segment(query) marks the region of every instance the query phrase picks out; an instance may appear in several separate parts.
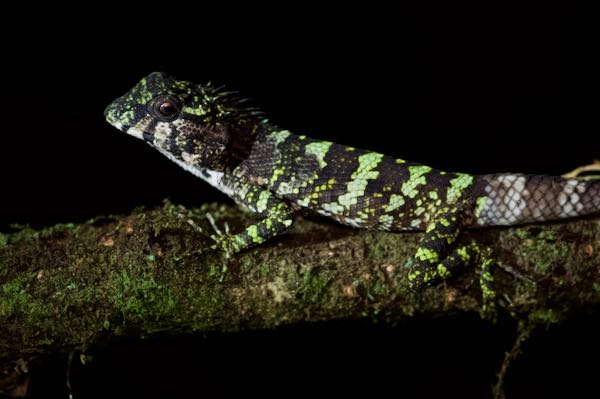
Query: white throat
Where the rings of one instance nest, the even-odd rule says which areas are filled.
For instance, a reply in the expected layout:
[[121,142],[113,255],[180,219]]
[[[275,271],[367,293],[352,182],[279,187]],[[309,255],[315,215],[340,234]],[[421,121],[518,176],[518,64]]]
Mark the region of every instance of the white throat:
[[170,153],[157,147],[154,147],[161,153],[187,171],[202,179],[225,194],[231,197],[233,193],[232,188],[223,183],[224,173],[201,167],[191,165],[177,158]]

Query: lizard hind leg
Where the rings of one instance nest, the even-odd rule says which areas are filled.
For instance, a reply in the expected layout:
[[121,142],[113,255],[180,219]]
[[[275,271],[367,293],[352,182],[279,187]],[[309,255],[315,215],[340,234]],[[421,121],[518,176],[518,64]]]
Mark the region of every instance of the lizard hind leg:
[[483,317],[494,319],[497,296],[493,284],[493,277],[491,270],[496,263],[490,255],[488,250],[473,242],[460,245],[455,245],[462,225],[463,208],[455,208],[439,214],[428,226],[420,245],[417,250],[408,274],[409,288],[418,292],[439,282],[449,278],[468,266],[477,264],[481,267],[479,281],[482,293],[483,304],[481,311]]
[[446,209],[439,213],[427,227],[423,238],[415,254],[408,276],[409,286],[412,290],[419,291],[431,286],[440,281],[448,278],[455,273],[456,269],[460,268],[465,265],[458,250],[455,246],[456,240],[459,233],[462,222],[462,209],[458,208]]

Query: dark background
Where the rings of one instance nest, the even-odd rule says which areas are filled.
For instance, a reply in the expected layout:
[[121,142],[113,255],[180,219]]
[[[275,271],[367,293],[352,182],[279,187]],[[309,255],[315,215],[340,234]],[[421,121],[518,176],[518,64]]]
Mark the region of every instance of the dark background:
[[[183,79],[221,83],[248,96],[281,127],[299,133],[383,152],[447,170],[480,173],[505,171],[560,174],[600,157],[600,136],[597,131],[597,46],[587,25],[542,8],[526,14],[523,10],[336,10],[302,9],[278,10],[278,15],[237,9],[189,12],[168,4],[147,14],[105,19],[92,22],[96,10],[86,10],[76,17],[44,17],[5,34],[1,104],[2,116],[0,150],[1,190],[0,231],[9,231],[14,223],[39,227],[60,222],[80,222],[99,214],[127,213],[137,206],[158,206],[165,197],[189,206],[228,199],[139,141],[120,132],[103,121],[103,107],[153,70],[163,70]],[[164,394],[172,397],[185,392],[276,395],[286,392],[327,392],[335,396],[362,391],[371,395],[388,391],[485,398],[515,328],[508,320],[493,328],[474,316],[418,322],[392,327],[365,322],[294,326],[275,331],[124,343],[97,351],[91,366],[74,366],[72,383],[80,397]],[[524,348],[526,353],[515,365],[506,387],[513,396],[549,396],[561,390],[584,390],[593,386],[597,365],[585,365],[598,359],[596,314],[580,316],[559,328],[553,327]],[[57,356],[34,374],[33,393],[63,392],[64,359]]]

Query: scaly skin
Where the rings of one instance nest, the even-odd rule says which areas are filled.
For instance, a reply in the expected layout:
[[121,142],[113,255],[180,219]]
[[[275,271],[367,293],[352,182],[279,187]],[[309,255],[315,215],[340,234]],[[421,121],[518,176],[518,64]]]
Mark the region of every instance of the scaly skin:
[[488,300],[494,297],[489,270],[492,261],[474,242],[457,247],[456,242],[462,229],[470,227],[512,225],[572,217],[600,212],[600,183],[555,177],[517,174],[472,175],[439,171],[429,167],[378,153],[296,135],[272,125],[258,110],[245,106],[245,101],[211,86],[179,81],[162,73],[152,73],[143,79],[131,90],[108,106],[105,112],[107,121],[119,129],[145,141],[178,164],[228,195],[238,203],[263,216],[262,220],[238,234],[221,239],[218,246],[232,254],[280,234],[292,225],[295,216],[302,211],[319,213],[351,227],[392,231],[426,230],[423,240],[415,255],[409,277],[411,288],[421,289],[450,276],[458,269],[477,260],[484,268],[481,275],[482,289]]

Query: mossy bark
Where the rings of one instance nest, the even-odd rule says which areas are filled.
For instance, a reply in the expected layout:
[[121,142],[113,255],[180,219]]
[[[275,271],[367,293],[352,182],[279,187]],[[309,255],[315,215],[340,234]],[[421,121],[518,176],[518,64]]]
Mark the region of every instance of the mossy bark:
[[[58,225],[38,232],[27,228],[14,233],[0,235],[0,369],[5,370],[22,367],[31,357],[52,352],[83,351],[90,345],[109,342],[119,336],[149,336],[159,334],[178,334],[197,331],[234,331],[244,329],[273,328],[282,324],[331,319],[377,318],[392,322],[419,314],[434,315],[462,312],[478,312],[482,304],[477,269],[473,267],[447,282],[418,294],[407,290],[405,265],[415,250],[421,234],[398,234],[353,230],[323,220],[313,221],[299,220],[289,233],[228,260],[216,253],[194,254],[198,249],[210,245],[210,227],[204,215],[209,211],[221,226],[226,221],[234,232],[256,219],[234,207],[212,204],[192,211],[166,202],[164,207],[150,211],[138,209],[128,216],[100,218],[78,225]],[[597,307],[600,302],[600,220],[596,218],[516,228],[475,230],[464,235],[463,240],[475,240],[489,246],[500,262],[536,281],[522,280],[499,268],[495,270],[496,287],[508,304],[508,311],[517,319],[543,323],[554,322],[583,307]]]

